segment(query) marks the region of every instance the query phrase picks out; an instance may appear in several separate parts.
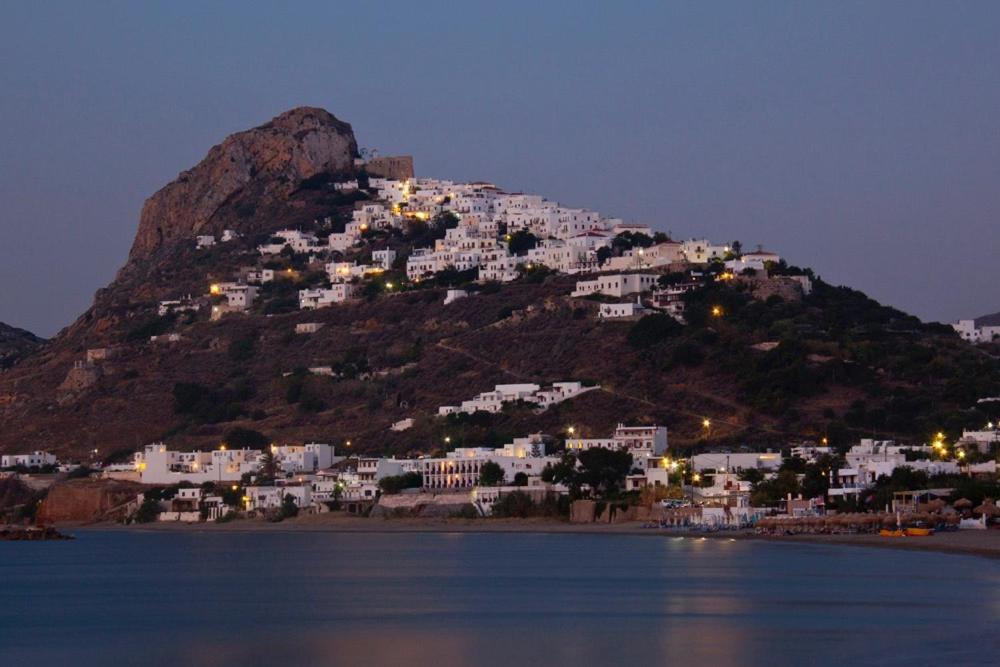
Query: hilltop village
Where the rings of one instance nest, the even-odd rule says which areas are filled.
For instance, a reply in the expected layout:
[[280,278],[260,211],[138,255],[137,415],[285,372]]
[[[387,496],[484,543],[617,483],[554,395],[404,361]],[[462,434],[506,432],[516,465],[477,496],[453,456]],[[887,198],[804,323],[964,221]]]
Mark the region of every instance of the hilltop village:
[[[689,453],[670,446],[666,424],[621,423],[610,433],[582,433],[570,423],[555,433],[527,433],[501,445],[453,444],[449,435],[421,448],[434,453],[410,457],[351,454],[351,442],[281,444],[249,429],[235,429],[212,450],[180,451],[163,442],[147,443],[127,459],[62,462],[44,451],[3,457],[4,476],[40,493],[17,506],[42,521],[58,518],[60,486],[40,501],[52,479],[101,480],[121,484],[92,520],[200,522],[258,518],[279,521],[303,513],[345,512],[366,516],[506,517],[550,516],[581,522],[644,521],[659,526],[719,529],[763,526],[763,520],[794,520],[862,510],[879,511],[899,524],[979,528],[1000,511],[992,505],[1000,431],[992,422],[981,428],[912,445],[868,438],[834,447],[826,439],[787,439],[782,447],[763,450],[746,445]],[[157,303],[157,322],[140,332],[151,346],[182,342],[184,324],[206,319],[224,324],[242,317],[341,307],[352,302],[388,299],[433,287],[444,293],[438,306],[444,314],[453,302],[496,291],[503,284],[535,283],[555,274],[576,277],[564,297],[597,307],[579,310],[582,317],[633,323],[629,340],[641,349],[647,338],[689,324],[687,306],[710,285],[736,286],[753,300],[770,304],[804,300],[814,289],[813,273],[790,266],[774,251],[700,239],[677,241],[649,227],[558,204],[537,195],[505,192],[491,184],[415,178],[407,157],[356,161],[357,178],[323,185],[352,206],[350,217],[328,217],[249,240],[233,229],[189,239],[193,251],[215,258],[229,246],[240,264],[224,281],[209,261],[202,294],[178,294]],[[445,435],[454,421],[516,409],[540,413],[603,388],[593,381],[569,377],[546,385],[530,382],[501,384],[437,407],[435,413],[397,419],[386,431],[405,434],[418,419],[438,420]],[[83,382],[118,354],[114,347],[88,349],[71,373]],[[723,300],[699,306],[698,318],[725,320],[731,307]],[[301,370],[311,375],[337,378],[360,369],[326,365]],[[323,322],[298,321],[288,333],[293,336],[320,336]],[[763,340],[754,349],[767,354],[780,344]],[[930,501],[938,502],[936,515],[917,512]],[[708,437],[714,424],[706,415],[700,424]],[[175,388],[175,399],[181,407],[187,398]],[[649,317],[650,327],[633,326]]]
[[[358,299],[419,289],[422,284],[451,286],[442,306],[497,284],[541,277],[547,273],[602,275],[600,279],[580,281],[571,295],[601,300],[600,318],[633,319],[658,309],[683,322],[683,294],[705,280],[747,280],[766,298],[772,294],[807,295],[812,284],[808,275],[782,271],[780,255],[762,249],[744,250],[739,242],[719,245],[702,238],[679,242],[649,228],[587,210],[565,207],[536,195],[505,192],[488,183],[462,183],[433,179],[373,177],[333,184],[337,192],[356,203],[350,220],[316,219],[309,229],[285,229],[274,232],[256,246],[258,261],[241,267],[229,281],[210,282],[205,293],[161,301],[159,315],[209,312],[212,319],[253,311],[255,304],[277,292],[274,283],[295,282],[299,310],[322,308]],[[237,231],[225,230],[220,236],[200,235],[191,241],[203,251],[239,239]],[[263,307],[263,312],[280,312],[272,300]],[[298,331],[310,333],[308,325]]]

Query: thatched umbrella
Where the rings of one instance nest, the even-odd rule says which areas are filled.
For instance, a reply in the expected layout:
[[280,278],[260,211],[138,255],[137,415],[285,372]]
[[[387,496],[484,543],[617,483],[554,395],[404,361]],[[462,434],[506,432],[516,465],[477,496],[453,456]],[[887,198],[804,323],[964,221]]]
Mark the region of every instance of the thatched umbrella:
[[927,503],[930,511],[941,511],[948,505],[945,501],[939,498],[936,498]]
[[953,507],[957,509],[964,509],[971,508],[973,504],[971,500],[963,497],[959,499],[953,503]]
[[889,514],[885,514],[881,520],[881,524],[886,527],[895,527],[897,524],[897,519],[895,515]]
[[974,508],[973,512],[977,514],[986,515],[992,517],[1000,515],[1000,507],[998,507],[989,499],[985,499],[983,504]]

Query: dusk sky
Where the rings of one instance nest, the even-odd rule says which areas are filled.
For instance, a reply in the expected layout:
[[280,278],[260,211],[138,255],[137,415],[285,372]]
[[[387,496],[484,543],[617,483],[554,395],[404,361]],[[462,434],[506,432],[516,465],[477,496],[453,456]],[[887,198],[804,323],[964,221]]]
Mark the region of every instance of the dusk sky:
[[487,3],[303,3],[4,3],[0,21],[0,320],[49,337],[78,316],[125,261],[143,201],[232,132],[258,125],[294,105],[319,105],[352,124],[361,146],[414,155],[418,175],[484,181],[647,224],[680,237],[762,244],[834,283],[849,285],[925,319],[948,321],[1000,311],[1000,3],[843,2],[527,3],[507,1]]

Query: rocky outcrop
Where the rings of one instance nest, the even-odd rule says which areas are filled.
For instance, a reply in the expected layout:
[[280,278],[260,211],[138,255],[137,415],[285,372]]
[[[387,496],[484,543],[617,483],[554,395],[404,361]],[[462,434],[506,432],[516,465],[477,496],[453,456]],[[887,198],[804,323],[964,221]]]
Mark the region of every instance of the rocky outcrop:
[[143,487],[138,484],[114,480],[79,479],[53,485],[39,507],[36,518],[37,523],[41,524],[71,522],[92,522],[112,519],[117,510],[134,499]]
[[[137,234],[130,252],[130,263],[142,259],[162,246],[200,234],[220,234],[225,226],[234,226],[234,217],[220,214],[225,208],[246,212],[266,205],[268,199],[285,197],[305,181],[324,175],[351,175],[357,147],[351,126],[322,109],[301,106],[281,114],[265,125],[232,135],[209,151],[202,161],[145,201]],[[245,208],[239,209],[241,199],[245,199]]]
[[25,330],[0,323],[0,371],[11,366],[19,360],[31,353],[43,344],[44,340]]

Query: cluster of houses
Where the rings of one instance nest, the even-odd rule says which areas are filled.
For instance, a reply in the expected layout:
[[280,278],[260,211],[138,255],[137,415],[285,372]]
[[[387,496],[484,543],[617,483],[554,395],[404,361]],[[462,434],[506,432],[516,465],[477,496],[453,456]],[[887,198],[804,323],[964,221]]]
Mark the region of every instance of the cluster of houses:
[[[584,209],[566,207],[538,195],[505,192],[490,183],[410,178],[401,180],[372,177],[367,184],[371,199],[358,202],[343,230],[323,235],[295,229],[281,229],[256,248],[263,259],[289,251],[308,255],[311,266],[365,244],[367,233],[383,230],[402,229],[410,221],[432,221],[446,213],[456,223],[430,246],[414,249],[405,259],[406,278],[415,283],[447,270],[476,271],[478,281],[509,282],[538,265],[567,274],[602,272],[634,272],[672,266],[727,261],[727,270],[739,274],[749,270],[763,271],[767,263],[781,260],[778,255],[762,250],[746,253],[699,238],[681,242],[668,241],[645,247],[634,247],[615,257],[608,250],[621,234],[656,236],[647,225],[629,223]],[[299,308],[316,309],[347,301],[356,295],[357,280],[392,268],[397,258],[394,249],[373,249],[370,265],[336,260],[325,264],[329,286],[315,286],[299,291]],[[247,267],[236,282],[212,285],[212,318],[249,309],[258,295],[258,286],[276,279],[274,270]],[[636,317],[644,310],[641,302],[602,306],[602,318]],[[521,231],[535,236],[535,246],[516,254],[511,251],[510,242]],[[189,298],[161,302],[161,313],[196,309],[196,301]],[[198,249],[213,247],[217,242],[214,235],[201,235],[195,238]],[[335,184],[338,191],[347,192],[360,188],[356,180]],[[223,232],[223,243],[239,237],[233,230]],[[323,226],[332,226],[333,220],[326,218]]]
[[[290,501],[304,511],[322,511],[333,500],[364,507],[379,501],[381,479],[419,473],[420,488],[409,489],[409,495],[436,496],[441,494],[474,505],[481,514],[489,514],[494,503],[508,493],[519,491],[542,496],[568,492],[566,488],[541,479],[545,467],[560,462],[563,453],[549,453],[550,437],[533,433],[497,448],[459,447],[442,455],[409,459],[337,456],[330,444],[272,445],[266,450],[220,447],[209,451],[176,451],[159,442],[147,446],[129,462],[105,466],[99,473],[104,477],[130,480],[157,486],[178,487],[176,495],[161,504],[160,520],[196,521],[233,512],[266,513]],[[607,438],[581,438],[569,427],[564,450],[576,454],[594,448],[628,451],[632,456],[632,469],[625,479],[626,490],[675,486],[680,474],[692,482],[685,487],[686,503],[699,508],[696,520],[743,526],[769,509],[751,507],[751,483],[742,477],[747,470],[756,470],[766,479],[776,474],[785,460],[780,452],[706,452],[684,459],[669,457],[667,427],[619,424]],[[830,470],[827,498],[788,499],[788,514],[816,513],[827,499],[855,498],[901,466],[928,473],[995,477],[998,463],[992,459],[979,463],[965,463],[965,451],[991,452],[1000,444],[1000,427],[990,423],[981,431],[967,431],[952,446],[951,455],[941,439],[923,446],[903,446],[891,441],[863,439],[846,453],[844,467]],[[49,452],[3,455],[0,467],[11,470],[73,469],[74,464],[62,464]],[[832,452],[830,447],[809,444],[792,447],[790,454],[811,463]],[[542,390],[532,385],[497,386],[501,396],[535,397]],[[480,481],[487,462],[497,465],[501,471],[499,483],[485,488]],[[229,486],[243,491],[238,506],[224,502],[221,494]],[[269,483],[258,482],[265,471],[275,478]],[[578,384],[569,390],[584,390]]]
[[585,386],[580,382],[556,382],[544,390],[540,385],[529,383],[496,385],[492,391],[483,392],[468,400],[464,401],[459,405],[447,405],[438,407],[438,416],[445,416],[455,414],[471,414],[479,411],[491,413],[499,413],[506,404],[521,402],[532,404],[543,410],[550,406],[599,388],[598,386]]

